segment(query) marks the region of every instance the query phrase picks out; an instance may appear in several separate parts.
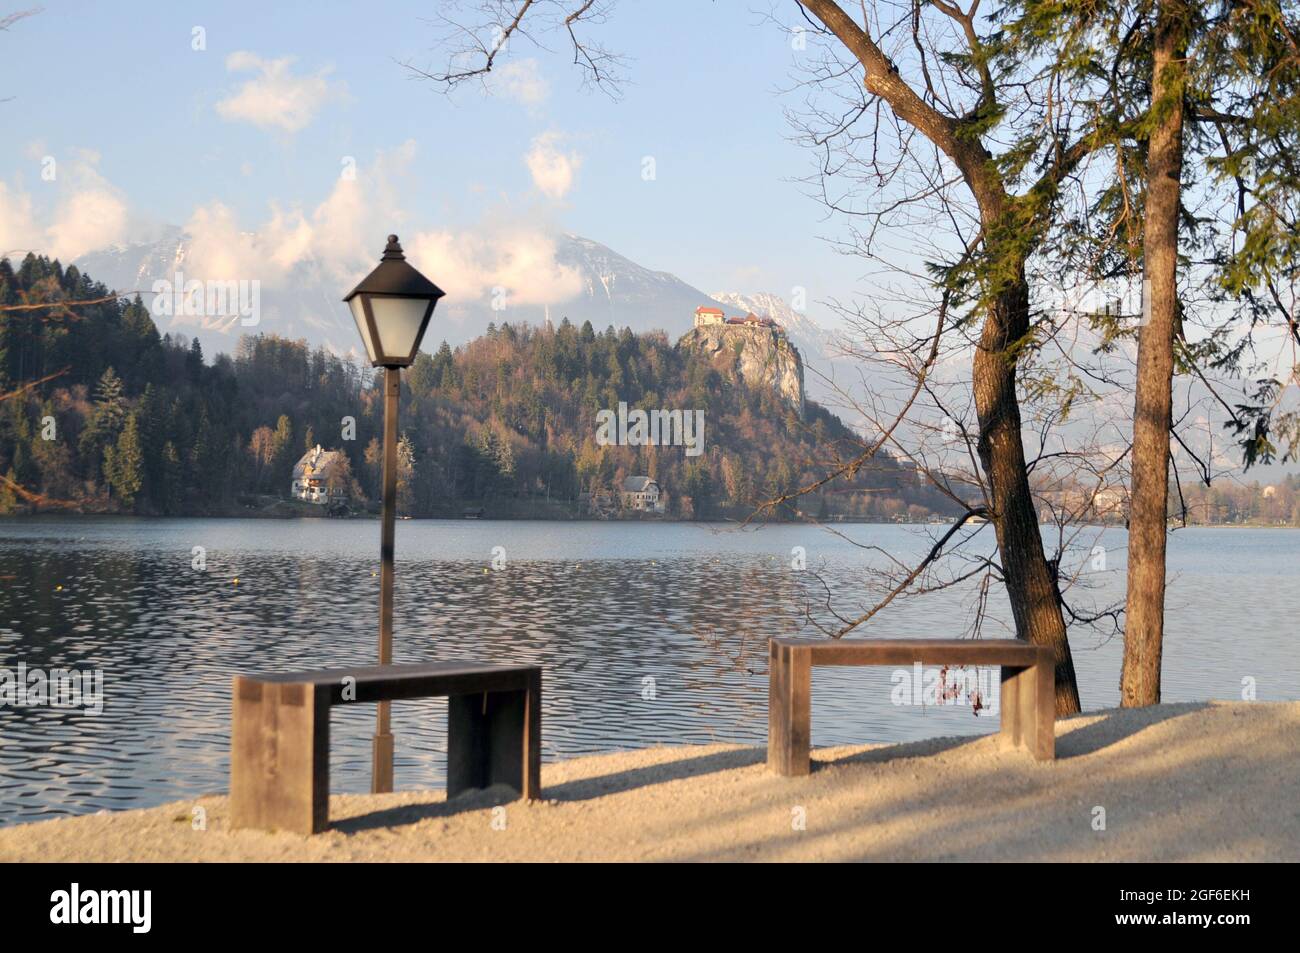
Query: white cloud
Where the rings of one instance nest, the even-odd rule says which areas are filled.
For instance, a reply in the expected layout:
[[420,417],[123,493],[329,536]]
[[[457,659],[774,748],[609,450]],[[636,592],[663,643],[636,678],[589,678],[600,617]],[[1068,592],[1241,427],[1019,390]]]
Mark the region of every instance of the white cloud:
[[508,305],[538,305],[562,302],[579,294],[583,288],[581,275],[574,269],[557,262],[555,240],[539,229],[527,225],[467,233],[437,231],[418,233],[407,246],[409,258],[434,279],[449,297],[462,302],[492,298],[503,294]]
[[548,82],[540,73],[538,60],[532,58],[508,62],[491,73],[491,89],[507,98],[526,106],[532,107],[540,105],[549,97],[550,88]]
[[407,179],[408,170],[416,155],[415,141],[408,140],[396,149],[378,152],[370,166],[358,170],[355,178],[340,178],[324,201],[313,210],[311,218],[314,234],[312,252],[337,274],[351,280],[358,280],[374,266],[383,248],[385,236],[406,221],[406,206],[413,186]]
[[125,237],[128,222],[127,205],[112,189],[89,188],[76,191],[59,204],[55,220],[47,230],[50,253],[66,262],[87,253],[119,242]]
[[572,188],[574,177],[581,164],[581,157],[575,152],[565,152],[560,149],[561,135],[554,132],[547,132],[534,138],[525,159],[535,185],[543,194],[553,199],[560,199]]
[[[347,289],[376,265],[387,233],[398,231],[412,263],[432,278],[459,303],[486,303],[503,293],[509,306],[558,304],[584,290],[579,272],[556,261],[556,243],[547,227],[513,217],[507,222],[480,222],[464,229],[419,229],[409,224],[407,205],[414,185],[407,175],[417,147],[410,141],[378,154],[352,176],[340,176],[320,203],[302,208],[272,203],[261,222],[241,222],[234,208],[217,200],[196,207],[183,227],[189,238],[185,260],[176,264],[188,280],[259,280],[265,293],[294,289],[301,277],[293,272],[300,265],[318,266],[339,289]],[[94,168],[92,154],[84,153],[59,165],[59,188],[68,192],[44,219],[33,196],[0,181],[0,252],[31,249],[69,259],[127,238],[128,206]]]
[[255,231],[241,231],[232,210],[219,201],[195,209],[185,228],[191,240],[184,266],[189,276],[203,280],[282,280],[297,262],[303,259],[310,250],[313,230],[298,211],[285,212],[273,204],[270,219]]
[[196,208],[184,228],[191,240],[185,267],[193,277],[210,280],[256,279],[272,285],[286,280],[294,266],[314,260],[341,284],[356,280],[373,266],[383,248],[383,237],[403,220],[394,181],[404,175],[416,149],[410,140],[394,150],[379,153],[369,167],[357,170],[355,177],[339,177],[327,197],[310,210],[284,208],[272,202],[267,220],[251,228],[242,227],[232,209],[218,201]]
[[309,210],[288,210],[272,204],[268,219],[252,229],[241,227],[232,210],[221,203],[211,203],[196,210],[184,229],[192,236],[189,257],[185,264],[186,277],[221,280],[260,279],[268,288],[292,280],[290,272],[299,263],[313,261],[326,270],[341,289],[357,281],[376,265],[386,234],[397,229],[409,259],[458,301],[488,300],[501,288],[512,305],[559,303],[582,292],[579,272],[556,262],[556,244],[544,228],[530,224],[480,225],[465,230],[406,231],[403,207],[411,185],[403,180],[416,152],[412,141],[398,148],[378,154],[371,164],[358,168],[355,178],[339,177],[328,196]]
[[[127,204],[121,193],[97,171],[99,154],[88,150],[78,150],[57,165],[57,179],[40,185],[53,191],[54,207],[47,215],[39,216],[31,195],[0,182],[0,254],[34,251],[61,259],[65,263],[85,253],[123,240],[126,236],[129,217]],[[37,218],[43,218],[48,224],[41,225]]]
[[226,69],[231,72],[254,72],[257,76],[246,81],[232,95],[216,104],[217,113],[229,121],[246,121],[263,128],[279,128],[291,134],[307,126],[326,103],[343,99],[346,95],[346,84],[328,80],[330,69],[326,68],[309,75],[294,75],[290,68],[295,58],[290,57],[268,60],[246,51],[232,52],[226,59]]
[[43,242],[39,231],[35,223],[31,198],[26,193],[13,190],[5,182],[0,182],[0,256],[20,257],[26,251],[38,248]]

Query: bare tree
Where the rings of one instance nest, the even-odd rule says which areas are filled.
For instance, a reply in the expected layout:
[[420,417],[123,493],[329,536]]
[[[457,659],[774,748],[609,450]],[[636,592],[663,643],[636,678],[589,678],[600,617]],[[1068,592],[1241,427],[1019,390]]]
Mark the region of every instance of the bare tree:
[[416,78],[431,81],[449,91],[470,81],[485,83],[509,45],[520,40],[546,51],[546,43],[557,37],[567,44],[574,64],[583,74],[585,83],[617,100],[626,63],[623,57],[607,49],[585,32],[587,27],[603,25],[608,15],[612,0],[479,0],[475,3],[449,5],[453,13],[439,13],[438,22],[443,31],[438,44],[442,66],[422,68],[408,61],[403,65]]
[[[832,211],[867,221],[850,229],[850,248],[881,259],[896,219],[928,201],[949,241],[933,243],[934,255],[916,263],[914,277],[943,292],[942,319],[933,337],[935,355],[948,346],[969,346],[974,425],[969,431],[979,472],[971,474],[979,503],[968,505],[968,518],[989,518],[997,540],[997,561],[983,564],[1006,587],[1018,637],[1053,647],[1057,658],[1058,712],[1077,711],[1078,698],[1067,636],[1067,619],[1117,622],[1119,613],[1079,614],[1062,599],[1061,552],[1048,560],[1039,527],[1039,502],[1061,530],[1071,519],[1097,513],[1097,501],[1123,473],[1130,447],[1117,428],[1112,439],[1049,449],[1047,437],[1082,402],[1101,400],[1099,385],[1115,384],[1105,371],[1078,362],[1078,324],[1087,324],[1088,308],[1079,308],[1075,327],[1034,293],[1033,280],[1054,277],[1044,262],[1056,257],[1058,273],[1079,265],[1071,253],[1044,243],[1063,236],[1061,206],[1068,200],[1086,205],[1093,158],[1116,162],[1119,185],[1103,198],[1120,208],[1118,237],[1131,256],[1141,182],[1128,189],[1132,151],[1116,144],[1134,137],[1131,115],[1097,108],[1097,96],[1107,93],[1106,77],[1137,57],[1141,11],[1110,17],[1090,72],[1015,47],[1000,30],[982,34],[979,0],[965,7],[943,0],[865,4],[855,18],[834,0],[806,0],[795,5],[813,34],[827,41],[830,54],[815,82],[857,87],[862,96],[834,115],[812,142],[824,151],[822,196]],[[464,42],[445,70],[417,72],[449,88],[491,72],[504,41],[563,28],[589,82],[616,87],[606,50],[589,52],[572,26],[607,10],[575,2],[491,2],[476,6],[483,19],[475,26],[455,26]],[[882,437],[826,474],[853,472],[897,434],[898,407],[894,413],[876,415]],[[903,418],[920,395],[941,409],[943,401],[925,361],[912,369],[915,391],[900,412]],[[1012,35],[1043,31],[1042,11],[1014,5],[998,12],[1005,18],[1023,15]],[[1070,371],[1064,381],[1049,380],[1044,353],[1051,348]],[[1091,493],[1072,485],[1077,505],[1059,505],[1061,488],[1093,477]],[[894,351],[925,354],[929,336],[915,335]],[[1040,432],[1039,453],[1030,459],[1023,444],[1025,432]],[[1035,484],[1056,487],[1057,501],[1035,498]],[[921,567],[911,566],[898,579],[914,587]],[[1023,415],[1024,397],[1038,401],[1035,420]],[[865,212],[854,200],[865,193],[879,204]],[[878,332],[883,322],[873,318],[860,326]],[[1064,460],[1074,468],[1068,478],[1058,471]],[[1052,29],[1075,29],[1059,18]],[[939,343],[955,331],[956,345]],[[1088,343],[1103,352],[1109,341]],[[927,470],[941,483],[942,470]]]
[[[36,7],[26,10],[0,15],[0,32],[8,32],[12,26],[22,20],[33,16],[42,12],[43,8]],[[0,98],[0,102],[6,102],[11,101],[14,97],[10,96],[8,97]]]

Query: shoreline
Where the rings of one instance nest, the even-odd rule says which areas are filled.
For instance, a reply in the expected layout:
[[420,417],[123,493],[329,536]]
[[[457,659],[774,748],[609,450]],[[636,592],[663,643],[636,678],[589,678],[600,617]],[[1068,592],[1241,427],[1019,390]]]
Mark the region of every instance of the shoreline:
[[[786,860],[927,861],[1300,861],[1300,702],[1197,702],[1092,712],[1057,721],[1057,761],[1036,762],[1017,751],[1000,749],[995,735],[813,750],[814,771],[808,778],[780,778],[767,772],[763,749],[733,745],[660,747],[560,761],[543,767],[543,800],[524,803],[502,789],[475,792],[448,802],[441,790],[331,796],[331,829],[310,838],[294,834],[230,830],[224,793],[149,808],[49,820],[0,829],[0,861],[368,861],[395,860],[668,861]],[[193,829],[199,808],[207,829]]]
[[[339,517],[325,514],[237,512],[202,514],[140,514],[90,511],[78,512],[64,510],[0,514],[0,526],[7,520],[19,521],[46,520],[53,522],[89,519],[118,519],[138,521],[205,520],[297,521],[379,522],[379,514],[360,514]],[[696,525],[741,525],[741,520],[722,517],[691,519],[664,516],[648,517],[639,516],[602,518],[587,516],[444,516],[398,516],[399,522],[506,522],[651,524]],[[952,526],[951,522],[833,519],[822,520],[768,519],[750,525],[831,526],[841,525],[923,527]],[[1202,523],[1170,527],[1170,535],[1192,530],[1215,529],[1248,530],[1299,530],[1300,524],[1284,525],[1269,523]],[[1078,524],[1079,529],[1128,532],[1123,523],[1102,524]],[[1038,523],[1040,527],[1052,526],[1052,523]]]

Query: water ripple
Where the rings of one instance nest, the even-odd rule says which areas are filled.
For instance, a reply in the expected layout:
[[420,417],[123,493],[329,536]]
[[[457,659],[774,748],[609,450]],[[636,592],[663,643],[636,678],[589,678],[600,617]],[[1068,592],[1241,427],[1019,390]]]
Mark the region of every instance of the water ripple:
[[[226,789],[231,678],[235,673],[371,663],[377,649],[378,525],[370,522],[197,520],[31,519],[0,523],[0,666],[101,668],[105,679],[105,709],[97,716],[62,709],[0,707],[0,824],[158,803]],[[816,529],[791,525],[746,532],[680,524],[411,521],[399,524],[395,652],[397,662],[463,658],[545,665],[544,758],[549,759],[650,745],[724,741],[763,744],[766,731],[766,638],[798,631],[809,593],[806,575],[790,571],[791,548],[801,545],[845,611],[870,602],[865,571],[879,557]],[[1176,534],[1170,550],[1174,567],[1165,673],[1165,700],[1239,696],[1242,678],[1256,678],[1260,698],[1293,697],[1300,666],[1293,621],[1300,612],[1300,595],[1284,574],[1300,554],[1300,532],[1203,530]],[[963,708],[899,708],[890,703],[891,672],[872,669],[815,672],[814,736],[817,744],[888,741],[995,730],[996,721]],[[447,703],[437,698],[394,705],[397,786],[438,787],[444,782]],[[897,636],[957,635],[972,611],[974,593],[956,588],[885,612],[866,634]],[[335,708],[331,734],[332,789],[367,791],[372,707]],[[1092,708],[1115,704],[1120,645],[1081,632],[1073,639],[1085,702]],[[913,527],[854,526],[853,534],[903,557],[929,547],[926,535]],[[1108,533],[1116,564],[1093,581],[1099,601],[1123,591],[1122,534]],[[494,546],[505,547],[506,568],[491,569]],[[195,546],[204,546],[205,570],[191,568]],[[1006,624],[1005,606],[993,605],[993,624]]]

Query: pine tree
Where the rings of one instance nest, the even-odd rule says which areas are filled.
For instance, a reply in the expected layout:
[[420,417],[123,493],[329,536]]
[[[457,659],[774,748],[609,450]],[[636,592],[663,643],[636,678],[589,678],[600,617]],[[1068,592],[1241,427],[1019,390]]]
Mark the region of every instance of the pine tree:
[[160,504],[164,512],[170,515],[180,512],[183,500],[184,467],[176,447],[170,440],[163,444],[162,453]]
[[439,390],[446,391],[454,387],[456,383],[455,364],[454,355],[445,339],[441,344],[432,362],[434,374],[434,387]]
[[200,380],[204,367],[204,362],[200,340],[195,336],[192,340],[186,359],[186,366],[188,374],[191,380],[196,382]]
[[122,428],[125,412],[124,384],[110,366],[105,370],[96,387],[94,408],[78,442],[78,451],[86,464],[87,476],[94,480],[105,451],[114,444]]
[[126,423],[115,445],[108,446],[104,452],[104,473],[113,491],[124,507],[131,507],[144,484],[144,458],[137,414],[133,413],[127,417]]
[[11,466],[4,478],[0,483],[0,514],[10,514],[17,510],[19,503],[18,497],[12,487],[17,484],[16,472]]
[[414,494],[414,478],[416,462],[414,447],[405,431],[399,440],[397,448],[397,500],[399,513],[409,514],[413,511],[415,499]]
[[272,441],[273,446],[272,451],[271,482],[275,492],[282,493],[284,488],[290,485],[292,478],[292,468],[296,461],[293,457],[293,427],[289,416],[281,414],[278,418]]
[[494,460],[499,478],[504,482],[509,483],[513,481],[516,473],[514,452],[511,443],[507,437],[497,437]]
[[228,497],[230,488],[226,480],[227,473],[225,444],[212,424],[206,406],[201,413],[190,461],[195,486],[203,491],[205,497],[211,500],[222,500]]

